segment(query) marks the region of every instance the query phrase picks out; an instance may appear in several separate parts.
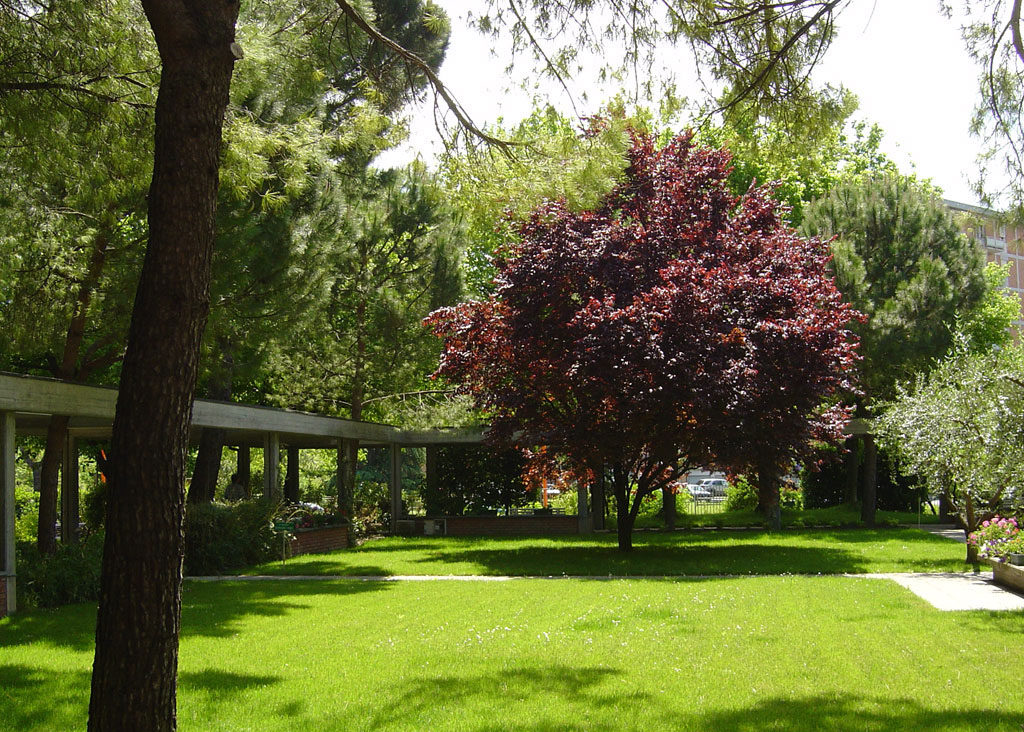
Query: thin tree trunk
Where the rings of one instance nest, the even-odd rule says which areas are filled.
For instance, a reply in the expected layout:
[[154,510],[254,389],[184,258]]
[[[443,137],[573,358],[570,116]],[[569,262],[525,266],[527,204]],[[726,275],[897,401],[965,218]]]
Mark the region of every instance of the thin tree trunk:
[[210,503],[214,499],[226,433],[224,429],[206,427],[201,430],[196,460],[187,496],[187,503],[192,504]]
[[239,446],[237,454],[236,469],[237,479],[244,489],[246,499],[251,498],[251,452],[249,446]]
[[63,456],[63,449],[66,439],[69,417],[56,415],[51,417],[47,428],[46,445],[41,466],[41,471],[38,524],[37,529],[37,550],[43,554],[53,554],[57,547],[55,527],[57,516],[59,474]]
[[665,486],[662,490],[663,511],[666,530],[672,531],[675,529],[676,519],[676,495],[671,486]]
[[594,530],[604,530],[606,513],[605,484],[604,466],[602,465],[595,470],[595,478],[590,488],[591,492],[591,506],[592,522]]
[[[214,501],[226,436],[226,429],[205,427],[201,430],[197,456],[186,500],[190,504],[206,503]],[[233,358],[231,345],[223,339],[218,339],[221,356],[220,370],[211,378],[206,391],[207,398],[222,401],[230,401],[233,390]]]
[[846,441],[846,446],[847,452],[844,459],[845,469],[845,479],[843,503],[852,506],[856,504],[857,500],[857,492],[859,473],[859,437],[855,436],[851,436]]
[[286,502],[295,503],[299,502],[299,456],[300,452],[298,447],[288,446],[286,453],[287,462],[286,467],[286,475],[284,485],[284,498]]
[[613,467],[613,487],[616,503],[618,548],[622,551],[632,551],[632,540],[633,516],[629,500],[628,481],[628,474],[621,462],[616,462]]
[[[101,231],[94,240],[86,273],[79,286],[60,362],[54,372],[54,378],[66,380],[83,380],[89,374],[80,372],[76,368],[84,338],[89,306],[103,272],[109,245],[109,232]],[[50,418],[43,457],[40,484],[40,502],[37,535],[37,549],[44,554],[53,554],[56,550],[55,528],[59,485],[59,473],[70,418],[56,414]]]
[[766,461],[759,464],[757,477],[758,485],[759,505],[763,506],[763,513],[771,530],[781,530],[781,511],[778,472],[774,465]]
[[862,522],[869,527],[875,526],[877,504],[876,499],[877,477],[877,447],[873,435],[868,434],[864,436],[864,464],[862,493],[861,516]]
[[196,0],[143,0],[144,9],[155,34],[163,66],[155,114],[154,172],[149,193],[149,241],[134,304],[112,435],[106,529],[88,724],[89,732],[168,732],[176,729],[176,690],[182,571],[185,457],[201,339],[209,307],[209,286],[222,129],[234,59],[232,46],[239,7],[235,1],[209,3]]
[[[359,444],[357,439],[345,439],[344,444],[344,461],[341,473],[341,482],[338,486],[338,505],[344,516],[352,521],[354,514],[354,500]],[[359,325],[356,346],[356,352],[351,399],[350,417],[354,420],[361,420],[364,396],[364,388],[362,378],[362,370],[366,347],[362,334],[362,320],[365,315],[365,302],[360,302],[357,307],[356,316]],[[350,536],[355,532],[350,526]]]
[[[965,533],[965,539],[972,532],[977,529],[978,519],[972,495],[969,491],[965,491],[964,514],[964,519],[962,526]],[[976,565],[979,561],[979,551],[977,546],[971,544],[968,540],[966,550],[966,562]]]

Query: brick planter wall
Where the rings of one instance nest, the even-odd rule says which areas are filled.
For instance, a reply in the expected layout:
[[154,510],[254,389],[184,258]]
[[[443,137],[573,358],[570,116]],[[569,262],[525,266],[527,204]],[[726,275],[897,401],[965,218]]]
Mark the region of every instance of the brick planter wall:
[[321,553],[343,549],[348,547],[348,526],[343,525],[301,529],[297,529],[289,542],[290,556],[296,556],[304,554]]
[[482,516],[478,517],[468,516],[446,517],[446,534],[450,536],[467,536],[561,534],[577,534],[579,530],[577,515],[551,515],[547,516]]

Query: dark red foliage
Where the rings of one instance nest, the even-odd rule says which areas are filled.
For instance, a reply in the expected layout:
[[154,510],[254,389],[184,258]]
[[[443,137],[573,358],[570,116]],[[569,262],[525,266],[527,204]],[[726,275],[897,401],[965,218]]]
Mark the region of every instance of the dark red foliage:
[[434,312],[427,322],[445,341],[438,375],[462,386],[493,419],[493,438],[523,446],[547,445],[582,468],[616,463],[631,478],[641,498],[684,469],[708,463],[739,470],[801,457],[813,439],[837,439],[848,415],[839,406],[825,407],[839,392],[851,389],[856,341],[846,325],[859,315],[843,302],[827,270],[828,243],[800,238],[781,220],[780,207],[767,187],[753,188],[739,199],[728,192],[729,153],[695,147],[687,134],[656,151],[651,138],[636,135],[625,177],[597,210],[573,214],[560,202],[543,204],[520,228],[520,242],[502,254],[495,295],[485,302],[472,302]]

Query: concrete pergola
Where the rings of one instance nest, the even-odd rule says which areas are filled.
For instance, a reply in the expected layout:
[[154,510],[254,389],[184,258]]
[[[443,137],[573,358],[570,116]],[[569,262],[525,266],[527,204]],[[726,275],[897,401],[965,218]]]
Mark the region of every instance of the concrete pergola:
[[[61,415],[70,417],[61,483],[60,518],[63,527],[77,527],[79,519],[78,448],[79,440],[105,440],[110,438],[118,390],[0,372],[0,551],[0,591],[5,589],[7,614],[16,610],[15,522],[15,435],[45,435],[51,415]],[[391,528],[394,533],[401,510],[400,460],[402,447],[425,447],[456,444],[479,444],[483,438],[483,429],[406,430],[390,425],[356,421],[289,410],[197,399],[192,410],[191,439],[197,442],[201,428],[223,428],[226,446],[263,448],[263,492],[266,497],[278,493],[280,445],[301,449],[334,449],[340,456],[344,440],[356,439],[365,447],[384,447],[390,450],[390,472]]]

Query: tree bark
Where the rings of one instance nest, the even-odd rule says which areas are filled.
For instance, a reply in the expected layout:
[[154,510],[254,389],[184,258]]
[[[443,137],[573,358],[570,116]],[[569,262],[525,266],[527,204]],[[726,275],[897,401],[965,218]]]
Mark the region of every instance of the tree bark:
[[856,504],[857,500],[857,490],[859,474],[859,456],[858,452],[859,440],[858,436],[851,436],[846,441],[846,447],[847,451],[844,462],[845,466],[845,479],[843,502],[848,505],[852,506]]
[[[86,274],[79,284],[74,307],[65,340],[60,362],[54,372],[54,378],[66,380],[82,380],[88,376],[76,368],[84,339],[89,306],[104,269],[109,245],[109,237],[107,231],[102,231],[94,239]],[[53,554],[56,550],[55,528],[59,483],[59,473],[70,418],[54,414],[50,419],[47,431],[40,481],[40,502],[37,535],[37,549],[44,554]]]
[[676,495],[670,486],[665,486],[662,490],[663,511],[666,530],[672,531],[675,529],[676,519]]
[[632,551],[632,540],[633,516],[629,500],[628,479],[628,473],[623,465],[617,462],[613,467],[613,487],[616,504],[618,548],[622,551]]
[[237,455],[236,468],[237,479],[244,488],[246,499],[251,498],[251,454],[249,446],[239,446]]
[[232,45],[239,6],[232,0],[212,3],[196,0],[142,0],[160,52],[162,73],[155,113],[154,171],[149,194],[149,241],[134,304],[113,429],[108,489],[107,516],[88,726],[89,732],[141,730],[160,732],[176,730],[176,687],[182,570],[185,458],[201,338],[209,307],[209,285],[222,130],[234,60]]
[[187,495],[187,503],[192,504],[207,503],[213,501],[219,474],[221,459],[226,433],[223,429],[206,427],[201,429],[197,457]]
[[873,435],[868,434],[864,436],[864,463],[861,510],[861,520],[868,527],[875,527],[877,503],[876,499],[877,477],[877,447]]
[[41,466],[39,509],[37,532],[37,550],[43,554],[53,554],[57,547],[55,528],[57,513],[59,473],[63,457],[63,449],[66,438],[69,421],[67,416],[54,415],[50,419],[47,430],[46,445]]
[[604,530],[606,513],[605,486],[604,464],[595,469],[595,477],[593,482],[590,487],[591,493],[591,505],[592,525],[595,530]]
[[763,513],[771,530],[781,530],[781,511],[778,472],[774,465],[768,462],[763,462],[758,467],[757,479],[758,483],[759,506],[763,506]]
[[[187,501],[190,505],[214,501],[226,435],[226,431],[218,428],[203,428],[201,431],[197,457],[188,491]],[[206,394],[208,398],[223,401],[230,401],[233,390],[233,358],[231,345],[223,339],[218,339],[220,354],[220,370],[215,371],[209,382]]]
[[286,453],[287,462],[286,467],[286,475],[284,485],[284,498],[286,502],[295,503],[299,501],[299,447],[288,446]]

